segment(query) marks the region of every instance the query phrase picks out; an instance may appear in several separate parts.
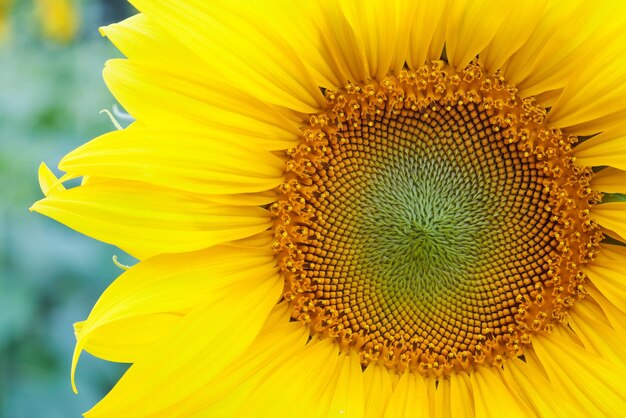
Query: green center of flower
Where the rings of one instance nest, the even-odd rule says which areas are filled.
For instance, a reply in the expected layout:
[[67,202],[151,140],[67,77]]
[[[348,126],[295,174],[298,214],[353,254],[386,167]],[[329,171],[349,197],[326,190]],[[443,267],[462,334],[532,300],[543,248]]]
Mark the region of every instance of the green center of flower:
[[543,125],[544,111],[527,100],[521,100],[496,77],[485,77],[476,63],[458,74],[436,62],[433,66],[360,86],[351,85],[339,92],[327,92],[328,111],[312,116],[300,146],[290,151],[285,181],[279,189],[279,201],[271,207],[276,216],[274,246],[286,283],[285,298],[292,304],[292,317],[308,325],[315,336],[335,339],[342,348],[359,351],[364,366],[376,360],[397,371],[410,370],[439,376],[457,370],[468,370],[480,364],[499,364],[506,355],[521,355],[533,332],[549,332],[551,326],[574,301],[582,297],[580,265],[592,257],[599,235],[595,226],[588,218],[588,208],[595,198],[588,187],[589,174],[572,163],[569,138]]
[[472,143],[468,131],[461,132],[459,127],[467,125],[458,111],[450,109],[443,114],[448,118],[432,118],[412,124],[405,119],[386,131],[370,132],[366,129],[360,142],[367,141],[370,152],[346,170],[359,173],[360,180],[353,188],[359,192],[345,197],[342,210],[354,213],[354,235],[357,251],[355,273],[370,277],[386,295],[385,300],[394,301],[404,300],[420,303],[431,303],[437,299],[459,292],[468,282],[475,281],[475,268],[490,261],[505,219],[521,218],[519,212],[513,214],[505,196],[525,194],[529,189],[518,182],[516,192],[503,196],[494,192],[512,189],[515,172],[511,169],[507,171],[501,158],[499,164],[486,158],[493,155],[477,154],[485,144],[490,154],[497,150],[489,150],[489,141]]

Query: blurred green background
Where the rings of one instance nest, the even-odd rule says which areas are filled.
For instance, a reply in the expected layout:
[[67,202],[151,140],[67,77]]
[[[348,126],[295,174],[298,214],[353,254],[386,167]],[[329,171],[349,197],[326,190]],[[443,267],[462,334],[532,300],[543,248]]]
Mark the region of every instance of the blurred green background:
[[78,417],[102,397],[125,370],[125,366],[103,362],[84,353],[78,367],[77,380],[79,395],[74,395],[70,388],[69,373],[74,341],[72,323],[85,318],[101,292],[121,271],[111,262],[111,255],[118,254],[121,262],[131,262],[119,249],[96,242],[42,216],[28,211],[29,205],[42,197],[37,180],[37,167],[43,160],[54,170],[61,156],[82,143],[113,128],[108,116],[98,113],[103,109],[112,109],[115,102],[102,81],[101,70],[106,59],[120,56],[119,52],[97,32],[97,28],[131,15],[135,12],[124,1],[104,0],[0,0],[0,193],[0,418]]

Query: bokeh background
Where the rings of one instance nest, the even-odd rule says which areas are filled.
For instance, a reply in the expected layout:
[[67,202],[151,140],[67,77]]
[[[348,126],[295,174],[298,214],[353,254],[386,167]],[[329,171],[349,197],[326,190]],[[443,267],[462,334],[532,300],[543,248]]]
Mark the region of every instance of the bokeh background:
[[87,140],[113,129],[111,122],[101,109],[113,110],[115,101],[108,92],[100,75],[105,59],[121,56],[119,52],[98,33],[97,27],[118,21],[136,12],[123,0],[0,0],[0,418],[34,418],[79,417],[105,394],[124,371],[127,366],[103,362],[84,353],[78,367],[77,380],[79,395],[74,395],[70,388],[69,373],[74,340],[72,324],[85,318],[101,292],[121,272],[111,261],[112,255],[119,255],[122,262],[130,262],[119,249],[96,242],[27,209],[31,204],[42,197],[37,183],[37,167],[44,160],[53,170],[63,155]]

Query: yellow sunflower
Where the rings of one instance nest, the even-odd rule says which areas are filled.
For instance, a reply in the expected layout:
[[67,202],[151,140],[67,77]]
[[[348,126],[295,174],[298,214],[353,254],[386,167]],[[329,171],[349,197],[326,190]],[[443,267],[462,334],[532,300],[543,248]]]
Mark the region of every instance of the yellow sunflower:
[[71,41],[75,38],[79,24],[79,19],[78,6],[75,0],[36,0],[36,10],[38,18],[40,21],[42,35],[46,38],[59,42],[67,43]]
[[0,0],[0,41],[4,41],[7,38],[10,31],[10,24],[9,20],[11,12],[12,6],[12,0]]
[[[110,284],[86,320],[76,325],[77,341],[72,376],[82,349],[109,361],[133,363],[123,378],[86,417],[582,417],[617,416],[626,411],[626,86],[626,8],[622,2],[453,0],[445,1],[322,1],[132,0],[141,14],[101,30],[128,58],[108,61],[103,74],[109,89],[136,120],[130,127],[98,137],[67,155],[58,165],[66,174],[59,180],[43,165],[39,178],[45,197],[31,208],[95,239],[117,246],[142,260]],[[83,176],[82,185],[65,190],[63,181]]]

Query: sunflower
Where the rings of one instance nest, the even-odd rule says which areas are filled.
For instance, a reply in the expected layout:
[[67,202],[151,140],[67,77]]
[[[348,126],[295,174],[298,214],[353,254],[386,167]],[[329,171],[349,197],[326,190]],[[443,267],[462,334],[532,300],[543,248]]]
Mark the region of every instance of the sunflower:
[[12,6],[12,0],[0,0],[0,41],[4,41],[8,36],[10,29],[9,17],[10,17]]
[[37,16],[40,22],[42,35],[46,38],[55,41],[63,43],[67,43],[71,41],[75,38],[79,24],[78,7],[75,0],[36,0],[36,8]]
[[[39,181],[46,197],[31,208],[93,238],[115,245],[141,260],[110,284],[85,321],[77,324],[72,376],[82,350],[107,360],[133,365],[86,417],[389,417],[614,416],[626,410],[626,144],[626,43],[623,38],[626,10],[621,2],[552,1],[280,1],[264,2],[132,0],[140,14],[101,30],[128,58],[108,61],[103,76],[110,90],[136,121],[128,127],[91,140],[62,159],[60,180],[43,164]],[[82,185],[66,189],[62,182],[81,177]]]

